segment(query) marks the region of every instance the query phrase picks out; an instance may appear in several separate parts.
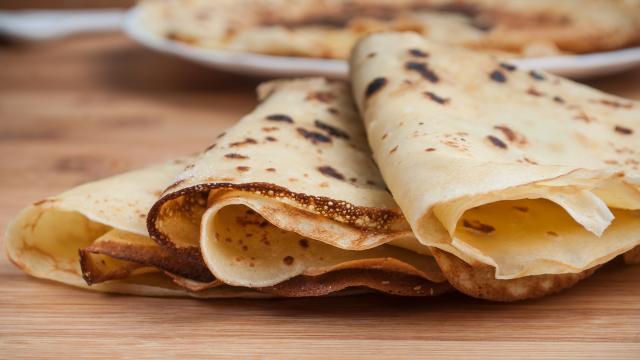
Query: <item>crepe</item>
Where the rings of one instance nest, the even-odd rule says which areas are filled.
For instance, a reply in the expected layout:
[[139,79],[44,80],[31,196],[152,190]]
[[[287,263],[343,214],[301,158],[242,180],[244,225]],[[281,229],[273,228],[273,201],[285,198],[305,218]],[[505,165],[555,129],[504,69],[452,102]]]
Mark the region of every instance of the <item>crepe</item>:
[[[133,259],[142,247],[153,250],[161,248],[148,238],[145,223],[146,213],[162,190],[185,165],[186,161],[182,159],[82,185],[67,192],[38,201],[21,211],[9,227],[5,236],[5,249],[10,260],[19,268],[32,276],[99,291],[155,296],[183,296],[188,294],[205,297],[246,296],[265,296],[254,291],[224,287],[197,294],[189,293],[174,283],[157,269],[128,261],[124,258]],[[93,268],[94,274],[83,273],[80,266],[79,250],[102,244],[105,250],[116,250],[120,259],[104,255],[94,259],[97,268]],[[121,241],[126,248],[114,249],[108,241]],[[134,238],[146,238],[147,242],[126,242],[121,239]],[[83,276],[100,283],[89,286]],[[147,250],[147,256],[157,259],[154,255]]]
[[354,95],[364,121],[370,145],[384,179],[420,242],[435,249],[433,253],[447,279],[461,291],[470,295],[495,300],[514,300],[540,296],[569,286],[590,274],[595,268],[640,244],[640,106],[638,102],[613,96],[544,72],[524,71],[494,57],[459,48],[442,46],[411,33],[387,33],[368,36],[356,46],[350,63]]
[[427,296],[439,294],[450,289],[427,248],[419,244],[384,186],[370,155],[361,124],[356,115],[346,84],[328,82],[320,78],[267,83],[259,88],[262,102],[257,109],[224,134],[197,157],[178,160],[83,185],[57,196],[39,201],[22,211],[7,232],[5,245],[10,259],[23,270],[32,275],[94,290],[160,296],[236,297],[308,296],[360,293],[365,289],[406,296]]
[[[216,279],[230,285],[264,289],[298,276],[320,276],[330,272],[351,269],[366,269],[403,274],[423,279],[422,284],[411,286],[410,293],[427,295],[440,292],[444,279],[427,249],[418,244],[397,206],[386,189],[374,164],[346,84],[319,79],[301,79],[270,82],[259,87],[260,105],[220,137],[201,154],[179,175],[149,212],[148,229],[152,237],[181,257],[197,261],[201,258]],[[380,279],[379,284],[388,285],[390,280]]]
[[536,0],[503,1],[499,0],[402,0],[396,1],[374,0],[267,0],[177,0],[173,1],[145,1],[142,5],[143,25],[158,36],[198,46],[275,55],[346,59],[356,40],[368,33],[382,31],[414,31],[433,41],[472,48],[521,56],[545,56],[563,53],[585,53],[610,50],[630,46],[640,41],[640,2],[636,0]]

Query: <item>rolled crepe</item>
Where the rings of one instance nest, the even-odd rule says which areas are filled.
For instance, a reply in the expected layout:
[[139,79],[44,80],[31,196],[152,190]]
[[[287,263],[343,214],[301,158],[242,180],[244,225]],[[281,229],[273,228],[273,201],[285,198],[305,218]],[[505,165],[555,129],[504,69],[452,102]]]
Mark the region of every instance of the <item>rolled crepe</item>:
[[32,275],[94,290],[163,296],[231,297],[311,296],[360,292],[362,288],[409,296],[425,296],[438,294],[450,288],[425,246],[419,244],[384,186],[370,156],[362,128],[344,83],[330,83],[320,79],[270,82],[260,88],[262,104],[196,158],[174,161],[80,186],[58,196],[39,201],[21,212],[8,230],[5,245],[10,258],[19,268]]
[[[171,162],[85,184],[59,195],[38,201],[20,212],[14,222],[9,225],[5,238],[5,246],[9,259],[19,268],[32,276],[99,291],[154,296],[181,296],[188,295],[204,297],[251,296],[266,296],[260,293],[240,288],[226,287],[212,288],[200,293],[187,292],[151,264],[164,262],[166,268],[187,269],[189,265],[176,263],[181,259],[169,255],[148,237],[145,224],[146,214],[161,192],[185,165],[185,159]],[[84,254],[85,270],[80,267],[80,254]],[[112,253],[115,257],[101,254]]]
[[[444,279],[427,249],[416,241],[407,223],[385,187],[371,156],[364,133],[345,83],[314,79],[269,82],[258,88],[261,105],[222,135],[179,175],[149,212],[148,231],[163,246],[189,261],[202,261],[211,272],[211,278],[195,278],[200,281],[219,280],[226,284],[283,293],[279,284],[296,277],[301,284],[309,277],[318,277],[333,272],[366,274],[378,280],[361,285],[387,292],[408,295],[431,295],[445,290]],[[385,278],[386,274],[402,275],[411,281],[400,282]],[[302,285],[298,288],[309,288],[313,285]]]
[[[430,247],[448,280],[461,291],[470,295],[495,300],[514,300],[540,296],[568,287],[593,272],[595,268],[640,244],[640,105],[540,71],[523,71],[494,57],[432,43],[415,34],[403,33],[384,33],[368,36],[357,45],[350,60],[354,96],[365,124],[369,142],[384,179],[420,242]],[[635,261],[634,253],[628,253],[627,261]]]

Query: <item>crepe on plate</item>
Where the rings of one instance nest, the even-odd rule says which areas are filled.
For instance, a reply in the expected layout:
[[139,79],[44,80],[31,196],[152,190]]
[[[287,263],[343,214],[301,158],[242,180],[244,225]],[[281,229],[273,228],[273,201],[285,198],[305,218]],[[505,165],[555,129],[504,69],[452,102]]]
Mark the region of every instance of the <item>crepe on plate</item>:
[[196,46],[275,55],[326,58],[346,58],[357,39],[368,33],[382,31],[415,31],[434,41],[488,51],[509,53],[519,56],[544,56],[562,53],[584,53],[610,50],[630,46],[640,41],[640,0],[614,0],[610,1],[590,0],[517,0],[513,1],[493,0],[299,0],[292,1],[286,0],[175,0],[171,1],[146,1],[142,3],[143,25],[156,35]]
[[[540,296],[569,286],[592,273],[597,267],[640,244],[640,106],[638,102],[613,96],[543,72],[521,70],[494,57],[459,48],[442,46],[411,33],[385,33],[368,36],[356,46],[350,62],[354,96],[363,118],[371,147],[384,179],[420,242],[430,247],[443,272],[452,285],[468,295],[495,300],[514,300]],[[637,258],[637,251],[626,256],[630,262]]]
[[[347,291],[351,293],[367,288],[398,295],[419,296],[434,295],[450,289],[425,246],[418,244],[382,182],[370,156],[361,123],[357,118],[346,84],[328,82],[321,79],[269,82],[260,88],[262,104],[197,157],[178,160],[83,185],[57,196],[38,201],[21,212],[8,230],[5,245],[10,259],[25,272],[35,276],[95,290],[161,296],[233,297],[314,296]],[[149,208],[148,226],[155,239],[149,238],[146,223]]]

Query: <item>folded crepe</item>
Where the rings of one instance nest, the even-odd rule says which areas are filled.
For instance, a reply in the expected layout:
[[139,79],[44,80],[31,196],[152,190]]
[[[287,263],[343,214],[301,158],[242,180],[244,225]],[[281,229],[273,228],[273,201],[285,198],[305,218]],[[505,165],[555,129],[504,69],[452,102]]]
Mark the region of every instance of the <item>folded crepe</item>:
[[346,84],[315,79],[270,82],[259,88],[261,104],[197,157],[183,159],[85,184],[60,195],[37,202],[22,211],[8,229],[4,244],[10,259],[24,271],[34,276],[95,290],[159,296],[231,297],[304,296],[359,292],[364,288],[400,295],[428,297],[450,289],[428,250],[418,243],[383,183],[370,155],[362,127],[350,98]]
[[616,1],[586,0],[397,0],[294,0],[184,0],[162,1],[153,0],[142,2],[142,24],[152,33],[165,38],[195,46],[287,56],[298,56],[347,59],[354,42],[367,33],[383,31],[414,31],[431,40],[486,51],[514,54],[518,56],[546,56],[561,53],[585,53],[626,47],[640,42],[640,2],[636,0]]
[[[20,269],[33,276],[85,288],[100,291],[155,296],[179,296],[188,294],[183,288],[174,283],[153,264],[157,263],[169,269],[187,268],[189,264],[179,264],[180,260],[166,253],[148,237],[145,223],[146,213],[163,189],[186,164],[186,160],[181,159],[79,186],[62,194],[38,201],[21,211],[13,223],[9,225],[5,238],[5,246],[9,259]],[[192,295],[205,297],[246,296],[264,296],[254,291],[225,287],[221,287]],[[79,264],[82,257],[84,263],[83,270]]]
[[[226,284],[280,293],[278,284],[298,276],[315,277],[339,270],[366,270],[372,276],[381,276],[378,282],[364,285],[386,292],[419,295],[434,294],[446,288],[443,278],[427,249],[416,241],[408,225],[385,187],[371,158],[362,126],[358,118],[346,84],[319,79],[271,81],[258,89],[261,105],[222,135],[190,164],[165,191],[149,212],[148,231],[156,241],[182,258],[195,262],[203,261],[212,276],[192,278],[203,283],[215,279]],[[383,277],[386,272],[407,275],[409,287]]]
[[[472,296],[495,300],[514,300],[540,296],[568,287],[590,274],[599,266],[640,244],[640,106],[638,102],[613,96],[543,72],[521,70],[492,56],[440,45],[411,33],[383,33],[369,36],[357,44],[350,61],[354,96],[363,119],[374,156],[385,181],[420,242],[430,247],[445,276],[455,288]],[[637,250],[626,255],[628,262],[638,261]]]

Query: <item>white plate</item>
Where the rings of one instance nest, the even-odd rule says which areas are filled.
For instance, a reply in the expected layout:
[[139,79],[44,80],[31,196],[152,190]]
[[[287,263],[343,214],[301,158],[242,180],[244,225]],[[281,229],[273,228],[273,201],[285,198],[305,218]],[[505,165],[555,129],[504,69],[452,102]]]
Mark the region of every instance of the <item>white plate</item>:
[[[235,73],[274,77],[314,75],[318,75],[336,78],[346,78],[348,73],[348,66],[345,60],[274,56],[243,52],[234,52],[217,49],[201,48],[157,36],[146,29],[141,23],[141,11],[140,7],[133,7],[126,16],[124,24],[124,31],[141,44],[158,51],[175,55],[213,68]],[[606,75],[630,69],[640,64],[640,46],[621,50],[583,55],[515,59],[510,61],[524,69],[542,69],[563,76],[574,78],[583,78]]]

